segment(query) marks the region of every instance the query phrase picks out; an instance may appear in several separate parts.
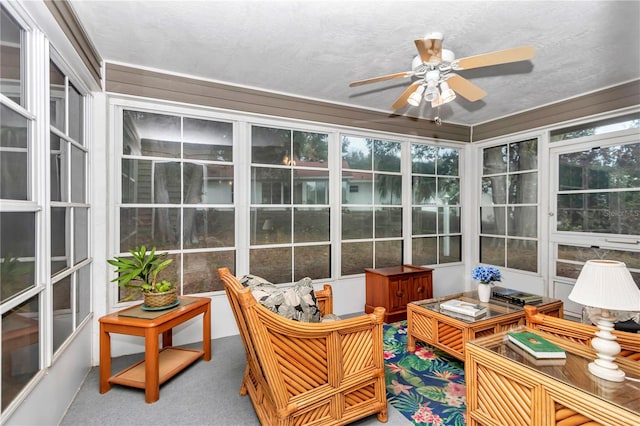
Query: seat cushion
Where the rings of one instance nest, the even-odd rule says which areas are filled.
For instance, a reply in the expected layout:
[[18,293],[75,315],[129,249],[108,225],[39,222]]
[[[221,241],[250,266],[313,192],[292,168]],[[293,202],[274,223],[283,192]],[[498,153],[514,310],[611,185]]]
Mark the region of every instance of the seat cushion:
[[294,284],[293,286],[285,288],[280,288],[274,285],[263,278],[251,275],[246,275],[239,281],[250,289],[253,295],[259,303],[268,309],[286,318],[303,322],[320,322],[320,312],[315,295],[311,279],[307,277]]

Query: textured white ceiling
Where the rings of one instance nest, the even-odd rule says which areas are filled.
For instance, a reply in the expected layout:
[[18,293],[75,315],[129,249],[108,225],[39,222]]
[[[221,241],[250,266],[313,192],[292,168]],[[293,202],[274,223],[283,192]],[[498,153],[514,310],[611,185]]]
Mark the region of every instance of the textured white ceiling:
[[[416,51],[413,40],[433,31],[444,32],[444,47],[453,51],[458,58],[530,44],[538,50],[534,60],[459,72],[489,93],[483,100],[472,103],[459,97],[441,108],[439,115],[445,122],[472,125],[640,78],[640,1],[312,1],[117,1],[69,0],[100,54],[107,61],[130,64],[259,89],[393,113],[390,106],[411,81],[407,78],[351,88],[347,87],[351,81],[409,70]],[[424,104],[419,107],[406,107],[396,112],[433,119],[436,112]]]

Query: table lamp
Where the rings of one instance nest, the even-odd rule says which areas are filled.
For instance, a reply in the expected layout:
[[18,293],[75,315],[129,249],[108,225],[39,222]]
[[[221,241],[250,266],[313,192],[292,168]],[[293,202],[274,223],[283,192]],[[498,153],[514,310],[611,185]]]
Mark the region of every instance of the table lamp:
[[624,380],[625,374],[614,361],[621,349],[616,340],[616,336],[611,333],[614,328],[613,324],[615,319],[611,314],[610,310],[640,311],[640,290],[634,281],[624,262],[609,260],[589,260],[584,265],[569,297],[574,302],[588,306],[602,309],[597,324],[599,331],[595,333],[596,337],[592,339],[591,345],[597,353],[597,359],[588,364],[588,369],[592,374],[606,380],[620,382]]

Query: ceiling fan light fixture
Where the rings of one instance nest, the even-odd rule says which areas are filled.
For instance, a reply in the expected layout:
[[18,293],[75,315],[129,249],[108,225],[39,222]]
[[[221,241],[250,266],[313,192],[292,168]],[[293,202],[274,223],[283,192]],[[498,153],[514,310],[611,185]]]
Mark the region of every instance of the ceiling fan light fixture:
[[440,85],[441,93],[440,95],[442,103],[443,104],[453,101],[456,97],[455,93],[449,86],[446,82],[442,82]]
[[440,93],[435,83],[429,83],[425,91],[424,95],[424,99],[429,102],[433,101],[440,96]]
[[419,106],[422,98],[422,96],[425,90],[425,86],[421,85],[408,97],[407,102],[408,103],[413,106]]

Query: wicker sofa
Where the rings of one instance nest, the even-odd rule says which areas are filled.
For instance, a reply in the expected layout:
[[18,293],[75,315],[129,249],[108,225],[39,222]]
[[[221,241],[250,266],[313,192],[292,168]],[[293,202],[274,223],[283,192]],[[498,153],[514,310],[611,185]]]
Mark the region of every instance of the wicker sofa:
[[[528,305],[524,307],[526,315],[526,323],[527,327],[545,332],[583,345],[590,348],[590,343],[595,334],[598,330],[598,327],[590,325],[553,317],[539,313],[536,307]],[[636,367],[640,368],[640,334],[614,330],[611,332],[616,336],[616,340],[621,348],[621,353],[617,356],[625,361],[631,361],[637,363]]]
[[[243,287],[239,280],[226,268],[219,268],[218,272],[222,280],[242,338],[247,358],[247,365],[240,390],[242,396],[248,393],[261,424],[266,425],[335,425],[346,424],[375,413],[380,422],[387,422],[387,409],[382,342],[384,308],[376,308],[373,314],[335,321],[316,323],[304,323],[283,318],[258,303],[248,288]],[[325,285],[323,290],[316,293],[318,304],[323,315],[332,313],[332,301],[331,286]]]

